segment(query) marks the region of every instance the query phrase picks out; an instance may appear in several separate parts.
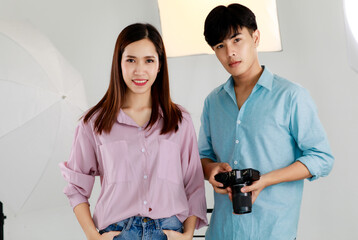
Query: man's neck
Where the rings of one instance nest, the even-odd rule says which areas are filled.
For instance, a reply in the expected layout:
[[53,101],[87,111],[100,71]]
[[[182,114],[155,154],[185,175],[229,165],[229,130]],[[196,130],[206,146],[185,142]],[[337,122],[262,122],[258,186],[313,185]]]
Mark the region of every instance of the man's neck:
[[253,66],[245,73],[239,76],[232,76],[234,80],[234,84],[235,88],[243,89],[252,88],[253,88],[259,79],[263,71],[263,68],[258,64],[254,66]]
[[261,75],[263,71],[263,69],[259,64],[255,69],[251,68],[249,72],[248,70],[245,75],[241,75],[240,77],[234,77],[233,75],[234,81],[234,87],[236,98],[237,105],[240,110],[242,107],[251,93],[253,89]]

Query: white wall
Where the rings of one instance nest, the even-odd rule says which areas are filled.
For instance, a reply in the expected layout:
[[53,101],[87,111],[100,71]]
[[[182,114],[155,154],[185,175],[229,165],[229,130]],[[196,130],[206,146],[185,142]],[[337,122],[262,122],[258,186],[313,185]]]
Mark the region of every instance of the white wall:
[[[308,89],[316,102],[322,122],[327,132],[336,161],[334,168],[330,176],[314,182],[306,181],[299,226],[298,239],[311,240],[332,240],[344,237],[345,240],[358,239],[358,196],[355,171],[358,167],[356,160],[358,153],[356,145],[358,132],[357,120],[358,114],[358,93],[358,74],[351,69],[347,61],[347,55],[342,4],[341,0],[302,0],[298,1],[278,0],[278,11],[283,51],[275,53],[259,53],[261,63],[268,66],[270,70],[282,76],[299,83]],[[93,105],[102,97],[108,85],[109,73],[114,44],[118,33],[124,26],[137,21],[151,23],[160,29],[160,22],[156,0],[109,0],[105,1],[67,0],[58,1],[50,0],[0,0],[0,18],[8,20],[24,20],[29,22],[45,34],[68,60],[83,76],[89,104]],[[191,112],[197,131],[200,125],[199,120],[204,97],[216,86],[224,82],[228,75],[213,55],[203,55],[169,59],[172,94],[175,101],[188,109]],[[5,222],[5,240],[30,239],[38,240],[43,239],[85,239],[64,196],[52,208],[16,214],[5,206],[5,212],[8,218]],[[212,194],[209,188],[207,194],[208,205],[212,206]]]
[[334,168],[330,176],[312,183],[306,183],[299,227],[299,239],[358,239],[357,218],[358,209],[357,205],[358,195],[354,171],[357,166],[356,158],[358,151],[356,146],[358,129],[357,123],[358,111],[357,105],[358,101],[358,74],[351,69],[348,65],[343,16],[342,1],[310,1],[306,0],[296,1],[288,1],[280,0],[278,4],[284,52],[273,57],[269,55],[263,55],[261,60],[271,65],[273,70],[292,80],[300,83],[310,91],[317,104],[322,122],[327,132],[336,161]]

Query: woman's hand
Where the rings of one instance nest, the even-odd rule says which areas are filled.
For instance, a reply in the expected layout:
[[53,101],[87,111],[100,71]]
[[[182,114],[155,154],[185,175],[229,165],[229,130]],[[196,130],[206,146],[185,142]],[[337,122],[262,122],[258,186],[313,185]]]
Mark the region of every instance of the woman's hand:
[[98,240],[113,240],[115,236],[119,235],[122,232],[118,231],[111,231],[109,232],[103,233]]
[[168,240],[190,240],[194,237],[192,235],[184,233],[177,232],[172,230],[163,230],[164,234],[167,236]]

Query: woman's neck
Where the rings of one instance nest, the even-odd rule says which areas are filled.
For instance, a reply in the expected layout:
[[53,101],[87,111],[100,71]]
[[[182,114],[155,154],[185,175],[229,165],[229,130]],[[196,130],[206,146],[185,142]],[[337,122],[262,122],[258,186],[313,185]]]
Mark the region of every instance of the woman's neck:
[[125,95],[124,103],[122,107],[124,109],[129,109],[138,110],[151,108],[152,104],[150,91],[149,93],[139,94],[135,94],[129,91],[127,91],[127,92]]
[[125,100],[122,109],[128,116],[132,118],[132,119],[138,126],[143,127],[147,124],[150,119],[152,110],[151,105],[152,107],[150,91],[149,94],[134,94],[130,92],[127,92],[126,96],[125,94]]

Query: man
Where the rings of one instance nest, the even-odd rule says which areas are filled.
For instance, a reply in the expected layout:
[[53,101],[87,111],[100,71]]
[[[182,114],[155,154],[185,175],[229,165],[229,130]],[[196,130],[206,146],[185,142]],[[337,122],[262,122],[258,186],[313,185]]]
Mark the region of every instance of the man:
[[[304,179],[312,180],[328,175],[331,170],[334,160],[323,128],[318,117],[314,103],[306,90],[300,86],[271,73],[266,67],[259,64],[257,50],[260,40],[260,33],[257,28],[255,17],[251,10],[239,4],[232,4],[227,7],[219,6],[213,9],[206,18],[204,35],[207,42],[213,49],[218,59],[231,76],[227,82],[212,91],[205,100],[201,121],[201,127],[199,137],[199,148],[205,177],[212,185],[215,191],[214,197],[215,205],[206,239],[223,240],[239,239],[248,240],[294,240],[296,237]],[[230,188],[220,189],[223,185],[213,179],[217,173],[246,168],[252,168],[260,171],[262,177],[249,186],[243,188],[241,192],[252,192],[252,213],[240,215],[233,214]]]

